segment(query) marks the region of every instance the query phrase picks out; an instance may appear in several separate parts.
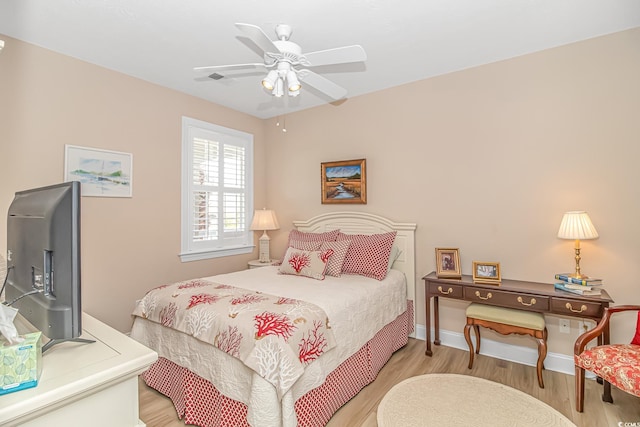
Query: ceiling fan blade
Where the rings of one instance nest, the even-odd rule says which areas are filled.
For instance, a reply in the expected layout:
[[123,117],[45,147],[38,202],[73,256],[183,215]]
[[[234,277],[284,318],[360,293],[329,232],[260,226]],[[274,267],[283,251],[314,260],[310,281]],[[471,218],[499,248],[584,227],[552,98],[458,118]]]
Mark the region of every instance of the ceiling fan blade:
[[299,70],[298,75],[303,84],[307,84],[330,97],[336,100],[340,99],[346,96],[347,90],[314,72],[309,70]]
[[261,28],[255,25],[240,23],[235,23],[236,27],[252,40],[253,42],[265,52],[276,53],[280,51],[273,42],[264,32]]
[[267,69],[264,63],[250,63],[248,64],[241,64],[229,65],[215,66],[195,67],[193,71],[200,72],[215,72],[219,73],[227,71],[249,71],[256,70],[263,71]]
[[359,45],[354,45],[337,48],[312,52],[304,54],[306,60],[303,65],[310,67],[357,62],[364,62],[367,58],[366,51]]

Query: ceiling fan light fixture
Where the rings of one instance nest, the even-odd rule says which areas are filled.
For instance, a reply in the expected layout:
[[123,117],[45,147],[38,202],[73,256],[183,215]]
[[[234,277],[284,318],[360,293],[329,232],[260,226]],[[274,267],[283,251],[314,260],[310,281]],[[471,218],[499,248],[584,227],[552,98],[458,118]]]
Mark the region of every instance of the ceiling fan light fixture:
[[296,74],[293,70],[289,70],[287,74],[287,78],[288,88],[289,91],[292,96],[297,96],[292,94],[295,92],[298,92],[301,88],[301,84],[298,79]]
[[307,68],[352,63],[365,61],[367,57],[363,48],[358,45],[345,46],[302,54],[302,48],[296,43],[289,40],[292,30],[290,26],[282,24],[276,26],[277,40],[272,40],[259,26],[243,23],[235,23],[236,27],[258,47],[263,55],[263,63],[253,63],[198,67],[193,70],[197,72],[208,72],[210,78],[216,80],[227,77],[229,82],[233,80],[230,76],[250,75],[257,70],[267,73],[261,81],[262,87],[273,96],[282,97],[286,94],[293,97],[298,96],[302,87],[300,79],[304,80],[307,85],[332,99],[338,100],[346,97],[347,91],[326,78]]
[[282,79],[278,77],[275,83],[275,86],[272,92],[273,95],[279,98],[283,96],[284,94],[284,83]]
[[274,90],[274,89],[276,85],[276,81],[279,80],[278,74],[276,70],[271,70],[267,75],[262,81],[262,86],[268,90]]

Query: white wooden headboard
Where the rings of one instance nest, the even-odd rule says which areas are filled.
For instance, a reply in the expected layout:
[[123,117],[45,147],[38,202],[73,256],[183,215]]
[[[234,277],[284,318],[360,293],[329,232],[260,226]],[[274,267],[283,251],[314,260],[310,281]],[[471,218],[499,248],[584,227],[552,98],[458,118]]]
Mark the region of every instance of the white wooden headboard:
[[393,265],[393,269],[401,271],[405,274],[407,281],[407,298],[413,301],[414,311],[414,328],[415,326],[416,307],[415,292],[416,277],[415,268],[415,237],[416,223],[397,223],[377,215],[359,212],[332,212],[319,215],[305,221],[293,221],[294,226],[299,230],[305,232],[324,232],[339,229],[346,234],[375,234],[393,231],[397,232],[394,244],[400,251],[400,255]]

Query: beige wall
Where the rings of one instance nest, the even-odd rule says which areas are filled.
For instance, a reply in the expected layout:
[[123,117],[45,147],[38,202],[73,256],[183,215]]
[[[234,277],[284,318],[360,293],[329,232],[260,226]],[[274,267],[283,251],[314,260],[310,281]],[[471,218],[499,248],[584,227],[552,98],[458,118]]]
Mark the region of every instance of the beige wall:
[[133,198],[106,198],[84,197],[82,201],[82,253],[83,307],[89,313],[123,332],[129,329],[135,300],[141,298],[149,288],[165,283],[245,268],[247,260],[256,258],[257,254],[185,263],[180,263],[180,195],[181,117],[185,115],[254,134],[256,198],[257,205],[265,204],[264,121],[183,94],[2,36],[7,43],[0,56],[0,247],[6,253],[6,213],[15,191],[61,182],[63,178],[64,144],[70,144],[133,153]]
[[[354,210],[377,213],[401,222],[417,222],[418,320],[424,325],[424,289],[420,277],[435,269],[434,247],[460,247],[463,273],[470,274],[472,261],[500,261],[504,278],[551,282],[554,274],[573,269],[573,243],[555,238],[564,211],[587,210],[601,236],[599,240],[583,242],[582,263],[584,273],[604,278],[609,292],[617,303],[640,303],[640,225],[640,171],[638,164],[640,153],[640,28],[410,84],[351,99],[338,106],[330,105],[286,116],[287,133],[279,132],[272,120],[268,129],[268,196],[270,208],[276,209],[283,229],[273,235],[273,253],[282,254],[290,221],[329,211]],[[360,158],[367,158],[368,205],[320,205],[320,162]],[[558,334],[558,318],[548,317],[550,351],[571,355],[577,325],[576,321],[571,335]],[[442,328],[462,333],[465,303],[442,302]],[[613,338],[630,339],[632,320],[614,323]],[[535,345],[523,336],[522,345]]]
[[[276,209],[282,229],[272,233],[272,254],[282,255],[291,221],[330,211],[353,210],[377,213],[402,222],[417,222],[418,319],[424,325],[423,276],[434,269],[434,247],[460,247],[464,273],[469,273],[472,260],[500,261],[504,277],[548,282],[556,272],[572,270],[572,243],[555,237],[563,212],[576,209],[588,210],[602,238],[583,243],[583,271],[603,278],[616,303],[640,303],[638,288],[640,228],[635,224],[640,212],[638,181],[640,89],[640,28],[418,82],[286,116],[287,133],[280,132],[273,120],[262,121],[206,102],[8,38],[0,60],[0,229],[6,229],[5,214],[15,191],[61,181],[65,143],[134,153],[133,199],[83,198],[83,301],[87,312],[124,331],[130,327],[133,301],[158,284],[243,268],[255,255],[189,263],[179,263],[180,117],[184,115],[253,133],[256,147],[256,205]],[[368,205],[320,205],[320,161],[367,158]],[[442,302],[442,328],[462,332],[464,303]],[[557,333],[558,319],[549,317],[550,351],[570,354],[577,329],[567,336]],[[613,338],[629,339],[620,322],[614,324]],[[0,231],[0,248],[5,249],[4,231]],[[531,345],[524,337],[520,344]]]

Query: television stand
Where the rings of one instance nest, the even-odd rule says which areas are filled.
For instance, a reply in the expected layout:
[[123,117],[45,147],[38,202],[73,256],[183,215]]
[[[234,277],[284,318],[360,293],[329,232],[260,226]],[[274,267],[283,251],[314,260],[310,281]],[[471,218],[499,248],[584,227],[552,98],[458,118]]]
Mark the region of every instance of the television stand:
[[43,345],[42,349],[42,353],[43,353],[54,345],[64,342],[70,341],[73,342],[90,343],[94,343],[97,341],[88,339],[80,338],[74,338],[72,339],[53,339],[49,340],[46,344]]
[[[106,427],[141,427],[145,425],[139,418],[138,375],[157,360],[157,353],[83,312],[82,322],[83,328],[82,340],[95,341],[92,345],[76,344],[69,342],[59,342],[42,355],[42,374],[36,387],[10,393],[0,396],[0,426],[15,427],[85,426]],[[17,321],[18,332],[23,333]]]

